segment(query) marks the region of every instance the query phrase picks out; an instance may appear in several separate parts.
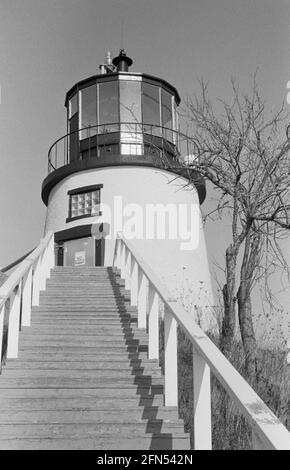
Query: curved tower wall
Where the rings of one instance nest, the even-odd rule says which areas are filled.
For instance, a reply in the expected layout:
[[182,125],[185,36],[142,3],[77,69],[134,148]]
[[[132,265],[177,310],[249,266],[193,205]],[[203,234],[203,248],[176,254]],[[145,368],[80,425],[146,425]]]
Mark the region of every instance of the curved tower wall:
[[[132,243],[172,293],[180,298],[196,319],[201,320],[201,326],[207,330],[212,320],[213,298],[204,237],[200,214],[198,194],[193,186],[188,187],[188,180],[164,170],[147,167],[123,167],[119,167],[95,169],[74,173],[61,181],[51,190],[48,203],[45,231],[51,230],[57,232],[83,225],[105,222],[110,223],[110,232],[105,238],[105,252],[104,263],[107,267],[112,265],[115,242],[114,232],[121,230]],[[102,215],[66,222],[68,215],[68,192],[78,187],[102,184],[101,195],[101,203]],[[161,225],[158,229],[157,218],[154,214],[157,209],[161,210],[158,216]],[[110,208],[108,214],[106,208]]]

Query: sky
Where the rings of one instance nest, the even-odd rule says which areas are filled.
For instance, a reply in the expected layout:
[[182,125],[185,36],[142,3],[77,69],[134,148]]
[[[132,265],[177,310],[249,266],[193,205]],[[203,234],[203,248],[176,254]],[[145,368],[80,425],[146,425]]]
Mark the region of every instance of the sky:
[[[153,0],[0,0],[0,156],[1,160],[0,183],[0,266],[4,266],[35,246],[43,234],[45,211],[40,195],[41,184],[47,173],[47,153],[51,144],[66,132],[64,100],[65,94],[75,82],[97,73],[107,50],[112,51],[114,57],[123,46],[134,61],[132,71],[148,73],[164,78],[175,86],[184,100],[196,93],[199,78],[209,82],[211,97],[229,98],[231,78],[236,78],[242,87],[249,88],[252,75],[257,72],[259,86],[270,107],[278,107],[286,97],[286,85],[290,78],[290,2],[286,0]],[[210,226],[206,230],[210,262],[223,253],[223,246],[217,246],[216,231]],[[219,224],[220,240],[224,238],[227,228]]]

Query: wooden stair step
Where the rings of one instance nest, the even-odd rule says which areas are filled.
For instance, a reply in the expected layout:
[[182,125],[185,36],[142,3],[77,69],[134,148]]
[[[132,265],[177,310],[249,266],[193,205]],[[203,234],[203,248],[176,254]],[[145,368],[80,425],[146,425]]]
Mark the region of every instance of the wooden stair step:
[[[148,420],[151,426],[158,426],[161,428],[166,425],[170,424],[172,428],[184,428],[183,422],[178,418],[178,414],[176,410],[165,410],[153,409],[145,411],[140,407],[135,407],[130,409],[130,413],[126,410],[119,409],[118,412],[106,409],[96,410],[57,410],[37,411],[33,410],[9,411],[5,411],[1,410],[0,419],[0,426],[16,424],[18,425],[31,424],[45,424],[43,425],[57,424],[86,423],[95,425],[96,423],[101,424],[119,424],[123,423],[127,425],[140,424],[146,425]],[[120,400],[119,406],[121,409],[122,405]]]
[[39,315],[47,313],[52,314],[59,317],[59,314],[66,315],[64,314],[71,315],[78,315],[82,314],[83,315],[87,313],[92,315],[94,313],[105,313],[103,314],[116,313],[122,314],[126,317],[130,317],[130,311],[135,312],[135,309],[131,309],[121,306],[122,307],[114,306],[93,306],[89,308],[88,307],[71,305],[70,307],[64,306],[59,306],[57,311],[55,307],[50,306],[34,307],[33,313],[38,313]]
[[157,396],[163,399],[163,388],[159,386],[150,386],[140,385],[137,390],[135,385],[128,384],[120,389],[108,386],[104,386],[97,388],[88,388],[84,387],[74,388],[65,387],[59,388],[55,387],[45,388],[39,388],[23,387],[19,388],[13,387],[4,387],[0,388],[0,401],[4,400],[7,398],[16,398],[45,399],[47,398],[56,399],[60,398],[95,399],[99,400],[104,399],[113,399],[117,400],[118,398],[131,399],[153,399]]
[[130,332],[125,333],[115,330],[114,333],[102,331],[94,332],[93,330],[90,334],[79,332],[67,332],[55,333],[55,335],[52,333],[49,334],[43,330],[44,331],[39,331],[34,335],[26,335],[21,338],[22,345],[27,344],[35,345],[39,343],[42,347],[45,344],[55,344],[60,341],[59,346],[68,345],[68,343],[83,344],[84,340],[87,346],[95,345],[97,346],[103,343],[113,342],[117,345],[124,346],[124,342],[128,345],[148,345],[148,339],[145,335],[145,333],[137,335]]
[[155,434],[151,436],[135,436],[131,438],[124,438],[121,436],[98,436],[98,438],[57,438],[51,437],[47,439],[38,439],[40,438],[28,439],[15,438],[9,439],[0,439],[0,450],[107,450],[138,450],[142,449],[159,450],[188,450],[188,444],[189,440],[187,436],[173,437],[171,433],[166,434]]
[[47,368],[43,367],[38,369],[36,368],[25,368],[21,370],[7,367],[3,374],[3,381],[13,378],[17,379],[30,378],[33,380],[34,377],[48,377],[52,379],[59,377],[62,379],[69,378],[73,379],[78,378],[86,380],[96,379],[98,381],[102,378],[111,380],[118,379],[131,380],[135,377],[139,379],[149,380],[149,378],[161,378],[160,372],[157,370],[153,371],[149,374],[144,374],[144,369],[135,369],[134,371],[130,368],[124,369],[117,368],[113,364],[111,368],[103,369],[83,368],[75,369]]
[[128,329],[123,331],[121,327],[117,328],[112,326],[112,329],[96,326],[95,326],[90,329],[82,329],[78,330],[70,328],[66,332],[65,328],[61,329],[50,330],[44,327],[39,327],[38,329],[34,329],[31,333],[23,333],[23,337],[32,341],[37,337],[40,339],[43,339],[65,337],[65,336],[71,338],[75,337],[82,338],[89,337],[97,339],[102,338],[108,339],[114,341],[127,341],[131,339],[134,340],[142,341],[147,344],[147,338],[145,332],[140,332],[136,333]]
[[46,376],[26,377],[15,377],[17,378],[4,377],[0,382],[0,388],[15,388],[19,387],[26,388],[83,388],[81,387],[90,388],[88,387],[96,388],[100,387],[109,388],[121,388],[122,386],[137,385],[142,385],[146,386],[157,385],[161,387],[163,386],[163,378],[153,378],[149,376],[141,377],[130,376],[118,377],[106,377],[104,376],[100,378],[94,376],[92,377],[87,376],[85,377],[69,377],[53,376],[47,374]]
[[[127,372],[134,374],[142,374],[147,375],[147,371],[150,371],[150,374],[160,373],[160,368],[155,364],[144,364],[140,365],[141,361],[136,361],[132,364],[129,360],[125,361],[113,361],[111,360],[106,362],[94,361],[89,362],[81,361],[72,361],[68,362],[62,361],[24,361],[18,360],[12,363],[10,359],[5,368],[5,371],[14,370],[56,370],[80,370],[103,371],[115,370]],[[6,371],[4,376],[7,376]]]
[[[33,351],[21,350],[18,359],[8,359],[7,364],[18,360],[22,361],[26,360],[31,362],[36,360],[41,361],[64,361],[73,362],[78,361],[89,362],[100,362],[104,361],[108,362],[121,361],[128,361],[131,363],[137,362],[148,363],[147,352],[135,352],[131,353],[125,350],[121,355],[119,351],[113,351],[105,352],[99,351],[99,354],[92,354],[90,350],[83,352],[80,356],[79,352],[75,351],[70,352],[55,350],[47,352],[41,351]],[[150,360],[150,363],[158,364],[158,360]]]
[[[120,348],[124,347],[134,349],[143,346],[147,346],[148,342],[142,341],[138,339],[125,339],[121,337],[113,336],[104,336],[100,335],[96,336],[85,336],[77,335],[71,336],[67,335],[67,340],[65,335],[61,335],[62,343],[60,344],[58,338],[54,338],[52,334],[49,338],[42,337],[34,338],[21,338],[21,347],[24,348],[25,346],[34,348],[38,347],[42,348],[46,346],[51,347],[57,347],[62,348],[83,346],[84,343],[86,347],[105,347]],[[114,342],[114,345],[111,343]]]
[[[126,423],[82,423],[60,424],[35,424],[31,425],[19,424],[0,424],[0,436],[6,438],[48,438],[52,436],[57,437],[77,438],[81,435],[84,437],[95,437],[95,438],[114,435],[116,440],[120,435],[132,438],[138,436],[144,436],[144,434],[161,433],[166,433],[171,434],[172,424],[162,423],[160,419],[152,422]],[[173,428],[175,437],[182,438],[184,434],[182,425],[178,424]]]
[[[66,410],[70,411],[77,410],[120,410],[120,400],[116,399],[116,397],[112,398],[97,397],[95,398],[89,397],[81,398],[83,397],[73,398],[68,397],[62,398],[55,396],[53,398],[49,397],[42,398],[8,397],[1,401],[1,412],[6,411],[19,411],[28,410],[32,411],[57,410]],[[165,409],[167,411],[169,411],[168,407],[163,407],[163,399],[160,395],[156,395],[150,398],[130,397],[122,397],[122,409],[128,412],[136,409],[141,410],[143,417],[143,414],[154,412]],[[172,408],[177,414],[177,409],[172,407]]]
[[86,335],[95,334],[105,334],[110,333],[113,335],[117,334],[128,335],[132,334],[145,336],[146,334],[144,330],[139,330],[135,327],[130,324],[123,325],[119,324],[100,325],[96,324],[91,325],[90,323],[82,325],[73,325],[69,323],[66,325],[60,324],[58,323],[50,324],[44,323],[46,324],[40,324],[29,327],[22,327],[22,334],[28,336],[30,335],[43,334],[43,333],[49,335],[56,333],[57,334],[88,334]]

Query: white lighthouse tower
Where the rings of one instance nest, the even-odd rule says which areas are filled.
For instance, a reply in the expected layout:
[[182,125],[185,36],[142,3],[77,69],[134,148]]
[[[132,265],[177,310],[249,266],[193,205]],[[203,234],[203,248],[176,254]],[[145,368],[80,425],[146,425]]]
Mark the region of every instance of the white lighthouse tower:
[[42,198],[47,207],[45,232],[52,230],[55,234],[56,264],[67,266],[112,266],[116,234],[120,230],[125,238],[129,238],[146,261],[176,297],[180,297],[205,329],[209,327],[213,303],[205,243],[200,215],[200,207],[206,196],[205,184],[201,176],[186,167],[187,157],[197,154],[193,142],[179,132],[177,109],[181,101],[177,90],[165,80],[151,75],[129,71],[132,61],[123,50],[112,61],[109,53],[98,74],[85,79],[75,84],[66,94],[65,105],[67,112],[67,134],[59,139],[51,146],[48,157],[48,175],[42,183]]

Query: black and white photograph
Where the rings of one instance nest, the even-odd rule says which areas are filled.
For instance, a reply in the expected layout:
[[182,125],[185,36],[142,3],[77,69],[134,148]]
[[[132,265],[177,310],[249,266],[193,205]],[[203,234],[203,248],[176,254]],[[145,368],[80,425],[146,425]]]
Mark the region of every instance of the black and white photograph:
[[78,452],[88,457],[94,469],[97,465],[137,468],[141,465],[194,465],[195,450],[290,450],[290,0],[0,0],[0,451],[46,451],[49,457],[58,451]]

